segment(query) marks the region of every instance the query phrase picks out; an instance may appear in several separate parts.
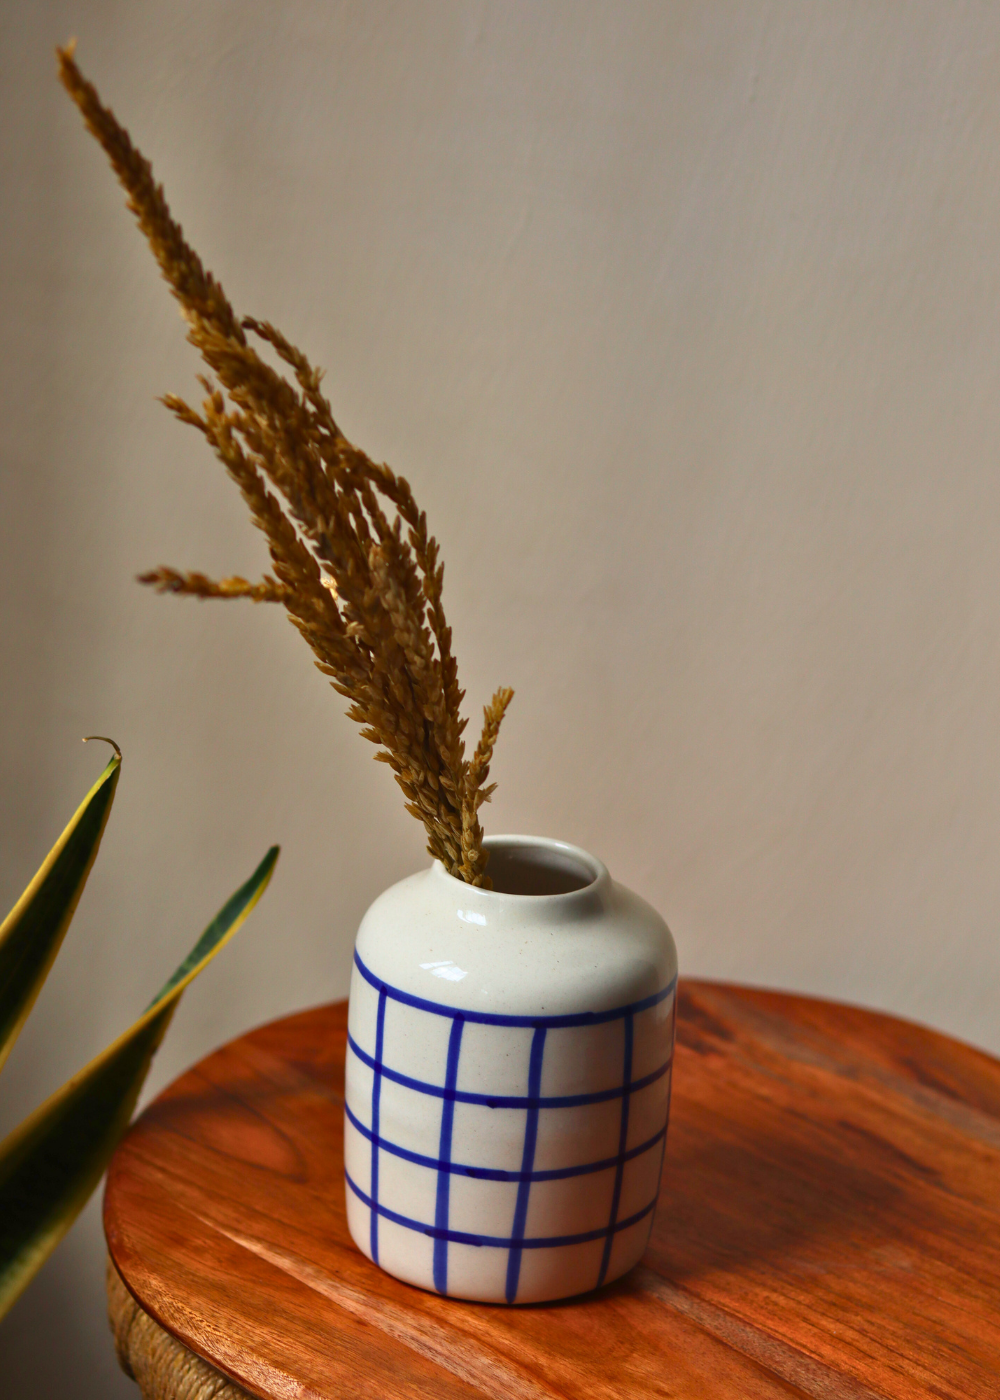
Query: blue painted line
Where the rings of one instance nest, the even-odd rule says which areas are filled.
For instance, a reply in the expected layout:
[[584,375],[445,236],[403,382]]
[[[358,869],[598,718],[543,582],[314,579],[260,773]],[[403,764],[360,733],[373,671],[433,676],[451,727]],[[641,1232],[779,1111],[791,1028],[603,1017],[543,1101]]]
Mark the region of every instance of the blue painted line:
[[[450,1243],[509,1249],[516,1243],[512,1237],[480,1235],[432,1226],[397,1213],[380,1203],[376,1205],[345,1171],[345,1177],[350,1188],[363,1203],[383,1217],[402,1226],[434,1238],[441,1236]],[[543,1237],[528,1237],[515,1241],[520,1249],[556,1248],[590,1242],[604,1237],[609,1233],[606,1227],[571,1235]],[[655,1198],[641,1210],[629,1217],[616,1223],[612,1232],[618,1233],[636,1224],[654,1210]]]
[[386,990],[382,988],[379,995],[376,1034],[376,1058],[373,1066],[374,1072],[372,1094],[371,1116],[372,1122],[371,1175],[371,1192],[375,1207],[371,1212],[370,1229],[370,1248],[373,1261],[378,1264],[378,1212],[377,1207],[379,1183],[379,1124],[381,1081],[381,1065],[384,1043],[384,1032],[386,1001]]
[[[627,1143],[630,1095],[627,1091],[622,1098],[621,1107],[619,1149],[619,1161],[616,1169],[609,1223],[609,1232],[606,1238],[597,1281],[598,1288],[604,1283],[610,1262],[614,1228],[619,1210],[624,1169],[623,1158]],[[627,1016],[623,1024],[624,1042],[623,1084],[629,1085],[632,1073],[633,1045],[633,1016]]]
[[[672,1098],[673,1081],[671,1076],[667,1086],[667,1093],[666,1118],[660,1154],[659,1166],[656,1179],[658,1183],[662,1182],[666,1148],[667,1128]],[[677,1014],[675,1005],[671,1010],[671,1050],[673,1050],[675,1043]],[[655,1215],[650,1227],[651,1232],[655,1225]]]
[[364,963],[355,948],[354,961],[363,978],[381,993],[383,989],[390,998],[406,1005],[438,1015],[449,1017],[461,1016],[466,1022],[500,1026],[534,1028],[544,1027],[548,1029],[599,1024],[637,1014],[665,1000],[676,987],[676,977],[662,990],[633,1003],[601,1012],[585,1012],[552,1016],[524,1016],[496,1014],[453,1007],[412,995],[377,978]]
[[[443,1164],[450,1162],[455,1102],[454,1093],[457,1080],[461,1040],[464,1022],[460,1016],[452,1021],[447,1054],[446,1079],[441,1122],[439,1156]],[[438,1232],[434,1238],[433,1275],[435,1288],[443,1295],[447,1290],[447,1268],[449,1201],[451,1173],[447,1170],[439,1170],[437,1180],[435,1226]]]
[[507,1096],[480,1094],[456,1090],[447,1091],[444,1087],[404,1075],[380,1063],[367,1054],[348,1032],[348,1044],[355,1055],[365,1064],[373,1069],[377,1067],[380,1075],[403,1086],[428,1095],[441,1098],[448,1096],[456,1102],[480,1105],[495,1109],[534,1109],[572,1107],[608,1101],[635,1093],[653,1083],[667,1073],[671,1065],[671,1058],[647,1075],[633,1083],[587,1094],[556,1096]]
[[[620,1160],[628,1161],[642,1155],[657,1145],[666,1134],[665,1127],[647,1141],[627,1151],[623,1157],[615,1156],[580,1165],[553,1169],[533,1170],[526,1175],[521,1171],[507,1171],[456,1163],[414,1152],[379,1136],[377,1140],[381,1151],[389,1153],[416,1165],[436,1171],[446,1171],[475,1179],[505,1182],[519,1182],[526,1179],[533,1182],[563,1179],[603,1171],[617,1166]],[[351,1124],[371,1143],[373,1136],[372,1131],[359,1120],[345,1102],[345,1113]]]
[[[513,1244],[509,1252],[505,1292],[507,1303],[513,1303],[516,1299],[522,1256],[520,1241],[524,1239],[533,1166],[536,1147],[539,1109],[532,1107],[527,1110],[521,1170],[512,1229]],[[529,1059],[528,1098],[536,1100],[540,1097],[541,1081],[545,1041],[547,1031],[545,1026],[534,1029]]]

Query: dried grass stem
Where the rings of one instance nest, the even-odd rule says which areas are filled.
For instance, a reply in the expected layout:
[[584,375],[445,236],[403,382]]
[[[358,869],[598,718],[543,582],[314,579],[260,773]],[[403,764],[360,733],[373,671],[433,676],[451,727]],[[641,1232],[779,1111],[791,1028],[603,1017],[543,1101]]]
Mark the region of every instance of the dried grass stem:
[[[208,369],[200,412],[172,394],[162,400],[179,419],[201,433],[238,486],[256,525],[267,538],[274,573],[255,585],[238,576],[215,581],[200,573],[161,568],[140,577],[158,591],[192,596],[282,603],[315,654],[316,664],[349,703],[347,712],[378,750],[375,757],[391,766],[409,811],[426,827],[428,850],[453,874],[473,885],[489,885],[478,811],[496,786],[485,786],[499,727],[513,692],[499,689],[485,712],[482,736],[471,760],[465,759],[461,690],[442,601],[443,573],[438,547],[406,481],[346,440],[321,389],[321,372],[270,323],[236,315],[220,285],[187,243],[146,160],[79,70],[72,43],[58,52],[60,78],[126,191],[127,200],[187,323],[189,337]],[[250,337],[268,346],[293,375],[291,381],[261,357]]]

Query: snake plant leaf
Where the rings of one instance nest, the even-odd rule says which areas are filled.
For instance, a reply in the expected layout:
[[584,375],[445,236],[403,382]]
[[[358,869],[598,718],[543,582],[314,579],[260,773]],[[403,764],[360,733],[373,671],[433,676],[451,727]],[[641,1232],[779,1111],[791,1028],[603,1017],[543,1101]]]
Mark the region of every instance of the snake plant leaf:
[[4,1063],[40,991],[60,947],[96,857],[111,808],[120,773],[121,753],[117,751],[85,798],[29,885],[0,927],[0,1069]]
[[253,909],[270,879],[280,848],[272,847],[249,880],[232,896],[148,1008],[133,1026],[69,1081],[0,1144],[0,1318],[7,1311],[60,1241],[97,1185],[118,1140],[128,1124],[154,1054],[164,1036],[183,991],[231,937]]

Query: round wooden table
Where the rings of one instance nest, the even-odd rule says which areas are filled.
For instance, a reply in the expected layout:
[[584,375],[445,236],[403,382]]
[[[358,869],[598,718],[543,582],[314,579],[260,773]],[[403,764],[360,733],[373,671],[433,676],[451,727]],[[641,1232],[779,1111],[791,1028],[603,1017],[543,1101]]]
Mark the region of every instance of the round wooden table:
[[262,1027],[215,1052],[169,1087],[139,1118],[114,1155],[104,1200],[112,1302],[121,1353],[149,1395],[171,1400],[203,1395],[447,1400],[662,1399],[819,1400],[996,1400],[1000,1392],[1000,1060],[898,1019],[824,1001],[690,980],[681,984],[674,1094],[662,1192],[651,1243],[642,1263],[620,1282],[561,1305],[511,1308],[455,1302],[409,1287],[381,1272],[356,1250],[347,1234],[341,1159],[346,1004],[327,1005]]

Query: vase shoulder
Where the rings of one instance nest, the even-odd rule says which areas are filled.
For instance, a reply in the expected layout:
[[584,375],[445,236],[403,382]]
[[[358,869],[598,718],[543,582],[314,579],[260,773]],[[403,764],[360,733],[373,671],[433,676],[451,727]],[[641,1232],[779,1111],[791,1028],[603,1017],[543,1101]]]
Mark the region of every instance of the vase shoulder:
[[462,884],[435,866],[392,885],[375,900],[361,923],[355,951],[363,971],[411,996],[483,1013],[555,1015],[587,1010],[599,1012],[641,1000],[671,984],[677,973],[676,948],[665,921],[648,903],[603,872],[592,885],[566,895],[540,897],[499,895]]

